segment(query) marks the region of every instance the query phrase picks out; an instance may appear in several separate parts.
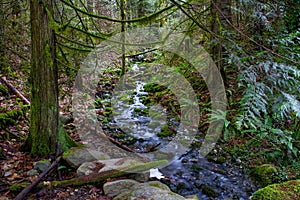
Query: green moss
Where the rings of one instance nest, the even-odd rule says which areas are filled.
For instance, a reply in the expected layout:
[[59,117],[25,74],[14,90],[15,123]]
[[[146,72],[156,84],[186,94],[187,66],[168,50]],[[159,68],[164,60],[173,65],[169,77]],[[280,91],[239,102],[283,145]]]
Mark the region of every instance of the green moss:
[[23,190],[25,188],[31,184],[27,182],[21,182],[23,183],[12,184],[14,185],[10,186],[9,190],[12,192],[19,192]]
[[126,135],[124,134],[115,134],[114,137],[120,139],[124,139]]
[[251,177],[255,179],[262,187],[264,187],[272,183],[272,180],[274,175],[277,171],[275,167],[272,165],[268,164],[264,164],[259,166],[258,166],[253,169],[250,173]]
[[156,187],[161,189],[164,190],[171,190],[168,188],[169,187],[165,185],[158,181],[152,181],[148,183],[150,187],[151,186]]
[[134,108],[134,112],[141,112],[143,110],[140,108]]
[[300,180],[293,180],[291,181],[286,182],[279,184],[273,184],[261,189],[257,191],[253,194],[252,200],[289,200],[300,199]]
[[157,133],[157,136],[160,137],[168,137],[173,135],[174,133],[174,131],[170,129],[170,127],[166,124],[167,125],[163,125],[161,128],[161,132]]
[[8,95],[8,91],[4,86],[0,85],[0,93],[4,96]]
[[201,185],[202,192],[205,194],[210,197],[216,197],[220,195],[218,192],[219,191],[217,191],[210,186],[206,185],[202,184],[204,185]]
[[165,89],[165,87],[161,85],[158,84],[148,83],[144,85],[144,91],[147,92],[159,92]]
[[4,113],[0,113],[0,127],[4,129],[6,127],[10,125],[14,125],[17,121],[20,116],[23,116],[23,114],[22,110],[11,110]]
[[222,157],[217,158],[216,163],[222,164],[226,162],[226,158],[221,156]]
[[200,171],[204,169],[203,167],[202,169],[202,167],[195,164],[194,163],[191,167],[192,170],[196,171]]

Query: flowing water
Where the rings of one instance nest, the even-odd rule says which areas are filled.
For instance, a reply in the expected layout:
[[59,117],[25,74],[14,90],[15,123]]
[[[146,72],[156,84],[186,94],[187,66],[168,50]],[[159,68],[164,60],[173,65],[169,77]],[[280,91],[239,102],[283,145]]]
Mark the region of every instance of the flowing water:
[[[206,158],[200,158],[199,153],[197,148],[191,148],[188,152],[174,160],[171,164],[164,168],[160,169],[165,178],[160,180],[168,185],[173,191],[184,196],[196,194],[201,200],[210,199],[219,200],[228,198],[233,199],[249,199],[250,195],[254,192],[256,188],[247,177],[242,168],[231,165],[227,163],[219,164],[213,162],[209,162]],[[120,141],[136,151],[142,153],[160,148],[172,140],[172,137],[160,138],[157,134],[161,131],[161,127],[167,124],[176,127],[179,122],[169,116],[167,111],[162,106],[158,105],[146,106],[142,99],[149,95],[144,90],[145,81],[141,80],[136,80],[133,84],[125,90],[123,89],[115,90],[112,106],[114,112],[112,121],[104,126],[105,131],[112,136],[123,134]],[[123,141],[129,141],[127,144]],[[132,99],[129,103],[128,99]],[[160,113],[159,115],[154,113]]]

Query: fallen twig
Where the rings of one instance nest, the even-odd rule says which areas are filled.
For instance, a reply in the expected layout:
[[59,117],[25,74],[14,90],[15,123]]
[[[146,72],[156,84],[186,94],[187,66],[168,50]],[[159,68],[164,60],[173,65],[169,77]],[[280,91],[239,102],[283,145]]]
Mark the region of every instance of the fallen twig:
[[31,184],[23,190],[16,196],[15,200],[20,200],[24,199],[27,194],[45,177],[53,168],[57,166],[61,158],[61,156],[59,156],[51,165],[48,169],[47,169],[39,176],[37,180],[36,180]]
[[7,81],[5,77],[1,77],[1,81],[3,81],[12,92],[13,92],[19,97],[28,105],[30,105],[30,101],[25,97],[11,84]]

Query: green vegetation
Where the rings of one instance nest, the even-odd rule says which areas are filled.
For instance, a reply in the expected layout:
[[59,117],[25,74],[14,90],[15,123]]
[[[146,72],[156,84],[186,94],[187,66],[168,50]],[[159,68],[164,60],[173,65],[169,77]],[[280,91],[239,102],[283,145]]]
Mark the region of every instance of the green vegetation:
[[272,183],[274,176],[277,171],[277,169],[273,166],[269,164],[265,164],[258,166],[251,170],[250,174],[260,185],[264,187]]
[[300,180],[294,180],[286,182],[279,184],[273,184],[259,190],[254,193],[252,198],[250,199],[255,200],[295,200],[300,198]]

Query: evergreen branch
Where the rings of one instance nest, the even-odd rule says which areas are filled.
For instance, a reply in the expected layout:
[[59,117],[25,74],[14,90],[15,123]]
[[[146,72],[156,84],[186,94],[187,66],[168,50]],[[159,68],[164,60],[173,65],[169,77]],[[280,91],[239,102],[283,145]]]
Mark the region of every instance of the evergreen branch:
[[185,15],[189,18],[200,28],[205,31],[210,33],[212,36],[220,38],[219,37],[221,36],[218,36],[213,32],[204,26],[199,23],[194,17],[185,11],[182,5],[178,3],[173,0],[170,0],[173,4],[177,6]]
[[[300,62],[295,61],[285,56],[275,52],[269,48],[257,42],[253,39],[241,31],[234,25],[231,23],[221,10],[215,3],[213,0],[212,2],[218,11],[230,26],[240,34],[248,39],[253,43],[258,46],[264,49],[270,53],[278,57],[286,60],[291,62],[295,64],[300,64]],[[172,1],[174,0],[170,0]]]
[[[82,25],[82,27],[86,30],[84,31],[88,31],[88,29],[83,22],[83,21],[77,10],[75,8],[75,12],[79,20]],[[94,45],[93,42],[92,38],[91,37],[90,35],[89,37],[90,39],[93,45]],[[74,6],[73,2],[71,1],[73,0],[70,0],[71,4]]]
[[91,52],[91,50],[89,49],[79,48],[71,46],[66,45],[59,42],[57,42],[57,44],[63,47],[73,50],[85,52]]
[[114,32],[108,33],[109,34],[100,33],[102,36],[97,35],[87,31],[85,31],[77,27],[70,25],[68,27],[78,31],[85,34],[90,35],[92,37],[99,39],[106,40],[106,39],[114,34]]
[[94,49],[92,48],[95,48],[95,46],[93,46],[79,42],[72,39],[68,38],[67,37],[57,33],[56,35],[63,39],[68,41],[74,44],[75,44],[85,47]]
[[108,17],[106,16],[94,14],[83,10],[80,8],[71,4],[65,0],[61,0],[63,3],[72,8],[78,11],[91,17],[98,18],[98,19],[102,19],[113,22],[124,23],[132,23],[141,21],[145,20],[149,20],[153,18],[155,18],[160,14],[174,7],[174,5],[171,5],[160,10],[149,15],[144,16],[140,18],[137,18],[129,20],[121,20],[113,18]]
[[[92,22],[97,31],[100,33],[100,31],[95,23],[94,19],[92,18],[89,19],[92,21]],[[82,0],[80,0],[80,2],[83,6],[88,13],[88,8],[87,8]]]

